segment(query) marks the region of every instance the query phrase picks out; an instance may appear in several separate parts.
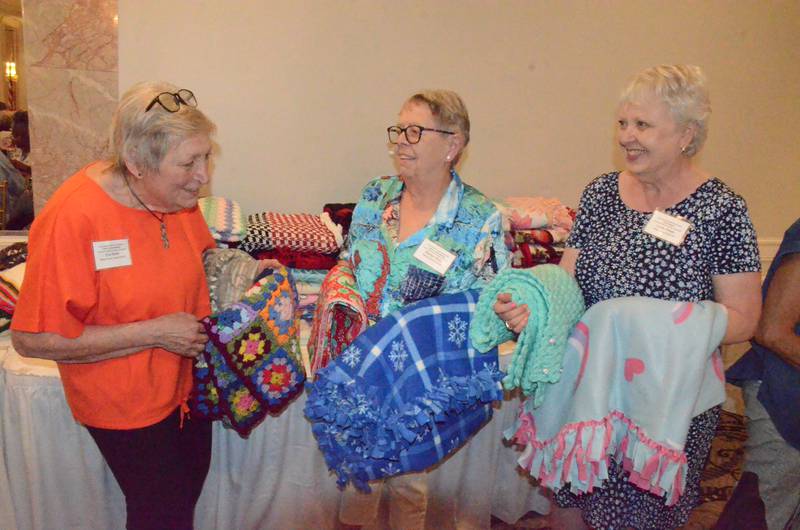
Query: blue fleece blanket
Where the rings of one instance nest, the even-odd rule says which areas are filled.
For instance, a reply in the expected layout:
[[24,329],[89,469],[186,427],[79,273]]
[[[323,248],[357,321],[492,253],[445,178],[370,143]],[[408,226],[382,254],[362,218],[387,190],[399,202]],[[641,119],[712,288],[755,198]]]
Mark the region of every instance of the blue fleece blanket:
[[492,401],[503,399],[496,347],[482,355],[472,347],[469,338],[469,327],[478,297],[476,291],[424,299],[389,315],[365,331],[335,360],[317,373],[317,379],[312,385],[305,411],[329,468],[336,473],[341,488],[350,482],[363,491],[369,491],[368,481],[399,474],[427,469],[461,446],[492,416]]

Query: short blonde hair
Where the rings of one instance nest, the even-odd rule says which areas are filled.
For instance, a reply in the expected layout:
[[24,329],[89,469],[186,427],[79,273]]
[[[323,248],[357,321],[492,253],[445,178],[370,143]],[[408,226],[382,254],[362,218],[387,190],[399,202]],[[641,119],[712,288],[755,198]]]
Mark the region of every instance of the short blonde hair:
[[149,111],[145,110],[155,97],[164,92],[176,93],[179,88],[167,82],[145,82],[134,85],[122,96],[112,119],[109,146],[112,169],[119,171],[125,176],[128,172],[125,161],[133,163],[143,170],[150,172],[156,172],[168,151],[187,138],[199,134],[205,134],[211,138],[217,127],[197,108],[181,104],[177,112],[169,112],[156,103]]
[[435,90],[423,90],[411,96],[407,102],[425,103],[441,127],[450,129],[454,129],[464,137],[464,148],[469,143],[470,135],[470,122],[468,112],[464,103],[458,94],[449,90],[437,89]]
[[692,157],[700,150],[706,139],[708,131],[708,123],[711,112],[711,105],[705,77],[700,67],[692,65],[660,65],[643,70],[634,76],[621,94],[619,105],[639,101],[648,94],[653,94],[667,105],[676,123],[680,126],[694,126],[695,133],[690,143],[683,152],[686,156]]

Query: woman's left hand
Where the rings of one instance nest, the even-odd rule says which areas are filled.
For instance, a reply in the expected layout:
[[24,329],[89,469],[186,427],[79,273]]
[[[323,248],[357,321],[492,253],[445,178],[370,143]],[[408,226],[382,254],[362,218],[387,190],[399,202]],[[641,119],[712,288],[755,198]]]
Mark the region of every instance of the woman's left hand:
[[507,328],[514,333],[519,334],[524,329],[528,322],[530,315],[530,311],[526,304],[518,305],[516,304],[509,293],[499,293],[497,296],[497,302],[494,304],[493,309],[500,319],[503,320]]

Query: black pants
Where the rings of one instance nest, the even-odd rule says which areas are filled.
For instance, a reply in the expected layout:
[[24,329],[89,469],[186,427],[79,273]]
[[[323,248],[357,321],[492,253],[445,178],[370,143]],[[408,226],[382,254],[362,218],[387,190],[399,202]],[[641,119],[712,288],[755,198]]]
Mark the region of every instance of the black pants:
[[194,509],[210,466],[211,448],[211,424],[207,421],[185,418],[183,428],[180,428],[180,411],[176,411],[160,422],[145,428],[129,430],[112,430],[89,427],[88,429],[113,473],[125,497],[127,512],[127,530],[192,530]]

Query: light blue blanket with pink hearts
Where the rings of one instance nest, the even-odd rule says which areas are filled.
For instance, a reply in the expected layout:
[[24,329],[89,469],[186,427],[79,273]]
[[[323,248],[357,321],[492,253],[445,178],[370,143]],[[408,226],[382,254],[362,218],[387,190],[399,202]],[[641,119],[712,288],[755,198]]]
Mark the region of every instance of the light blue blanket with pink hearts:
[[525,449],[518,463],[546,487],[556,490],[568,485],[574,493],[590,492],[607,480],[609,458],[613,458],[630,472],[629,481],[657,495],[666,495],[666,504],[673,505],[684,491],[687,463],[684,447],[691,418],[723,402],[725,398],[724,376],[719,347],[727,326],[727,313],[724,306],[710,301],[695,303],[666,301],[640,297],[628,297],[608,300],[594,305],[584,315],[569,338],[564,354],[563,372],[559,381],[549,389],[543,404],[535,409],[530,399],[523,403],[517,423],[505,434]]

